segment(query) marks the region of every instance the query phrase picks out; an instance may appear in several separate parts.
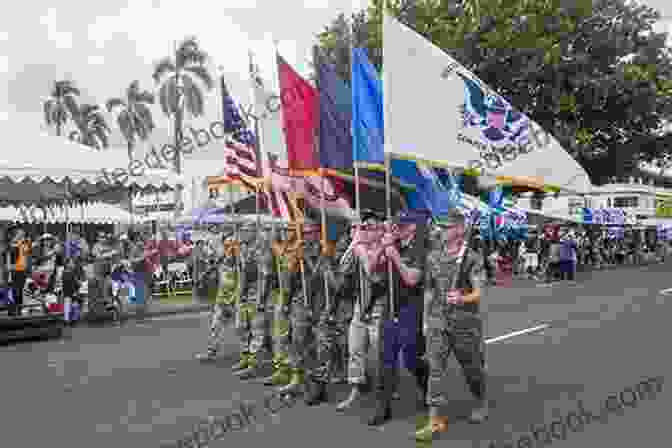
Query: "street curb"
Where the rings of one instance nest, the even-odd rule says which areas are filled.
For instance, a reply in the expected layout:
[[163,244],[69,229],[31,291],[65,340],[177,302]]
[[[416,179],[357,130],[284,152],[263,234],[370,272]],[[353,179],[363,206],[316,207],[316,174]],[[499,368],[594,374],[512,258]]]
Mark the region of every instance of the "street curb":
[[[141,316],[145,319],[155,317],[175,315],[186,314],[196,314],[211,310],[213,304],[199,304],[197,305],[191,305],[152,311],[148,311],[143,314],[141,314],[136,311],[126,312],[123,316],[122,320],[137,320]],[[86,321],[87,317],[85,313],[81,318],[82,321]]]

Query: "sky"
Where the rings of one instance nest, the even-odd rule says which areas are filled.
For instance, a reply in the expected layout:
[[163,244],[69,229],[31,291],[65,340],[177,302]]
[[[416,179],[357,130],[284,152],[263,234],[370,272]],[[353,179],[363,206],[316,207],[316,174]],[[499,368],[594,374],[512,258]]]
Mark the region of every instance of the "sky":
[[[211,57],[210,65],[211,73],[216,76],[218,67],[223,67],[229,89],[242,103],[249,104],[248,50],[252,50],[264,76],[270,79],[274,77],[273,40],[279,41],[279,52],[302,73],[306,73],[311,48],[319,31],[342,11],[347,14],[366,5],[366,0],[111,0],[103,2],[90,2],[79,0],[30,0],[12,3],[11,12],[0,15],[0,133],[13,136],[3,142],[11,143],[24,132],[50,132],[43,123],[42,104],[49,93],[53,80],[71,78],[82,91],[82,102],[102,104],[109,98],[122,95],[128,84],[137,79],[143,89],[155,88],[151,75],[155,61],[172,53],[175,41],[194,34]],[[157,108],[154,115],[159,128],[153,137],[159,145],[170,140],[169,123]],[[211,122],[221,117],[218,92],[214,91],[206,101],[206,116]],[[113,131],[112,144],[122,146],[123,140],[115,125],[114,116],[107,115]]]
[[[45,128],[41,106],[55,79],[73,79],[82,91],[82,102],[102,104],[109,98],[122,95],[129,83],[137,79],[143,89],[153,89],[152,66],[159,58],[172,54],[174,42],[188,35],[196,35],[203,47],[211,56],[210,68],[213,74],[222,66],[230,90],[242,103],[249,104],[250,91],[247,73],[248,49],[253,51],[265,77],[271,80],[274,76],[273,41],[278,39],[280,53],[301,72],[305,73],[316,33],[340,13],[349,13],[366,5],[368,0],[252,0],[107,0],[103,2],[88,2],[80,0],[30,0],[11,4],[11,13],[0,16],[0,131],[5,137],[2,151],[10,150],[24,132],[54,132]],[[159,128],[153,136],[153,142],[158,145],[171,141],[170,124],[156,108],[154,116]],[[658,29],[672,31],[672,3],[667,0],[647,0],[647,4],[657,8],[671,19],[660,22]],[[213,91],[207,99],[205,117],[200,123],[220,119],[219,92]],[[107,114],[113,131],[112,144],[122,150],[124,143],[115,125],[114,116]]]

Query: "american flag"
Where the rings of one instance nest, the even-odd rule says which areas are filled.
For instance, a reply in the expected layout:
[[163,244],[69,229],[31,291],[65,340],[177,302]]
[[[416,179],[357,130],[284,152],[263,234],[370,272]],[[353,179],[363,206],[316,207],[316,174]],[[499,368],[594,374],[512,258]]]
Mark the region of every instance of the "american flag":
[[226,165],[229,177],[234,181],[241,181],[244,183],[253,182],[261,178],[261,171],[256,149],[257,139],[254,133],[243,119],[238,106],[227,90],[225,88],[224,95],[224,123],[225,131],[228,135],[225,142],[226,152]]

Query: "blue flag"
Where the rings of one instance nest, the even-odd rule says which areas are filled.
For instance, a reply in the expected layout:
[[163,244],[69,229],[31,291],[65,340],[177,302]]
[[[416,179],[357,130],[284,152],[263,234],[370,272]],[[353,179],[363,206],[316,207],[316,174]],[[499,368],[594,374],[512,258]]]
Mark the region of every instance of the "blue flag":
[[384,164],[384,157],[383,90],[381,81],[374,67],[369,61],[365,49],[354,48],[352,52],[351,77],[352,81],[352,137],[353,161],[374,164]]
[[437,175],[432,168],[424,166],[412,160],[399,159],[393,158],[391,162],[392,175],[403,183],[410,184],[415,186],[415,190],[407,193],[406,197],[408,204],[409,210],[426,211],[430,212],[434,217],[445,216],[451,208],[459,207],[463,204],[461,194],[456,183],[452,189],[444,186]]
[[352,93],[350,87],[346,85],[344,81],[340,79],[332,65],[327,63],[319,63],[317,68],[318,72],[319,102],[320,123],[319,128],[319,153],[321,167],[332,169],[351,169],[353,165],[352,137],[351,132],[352,110]]

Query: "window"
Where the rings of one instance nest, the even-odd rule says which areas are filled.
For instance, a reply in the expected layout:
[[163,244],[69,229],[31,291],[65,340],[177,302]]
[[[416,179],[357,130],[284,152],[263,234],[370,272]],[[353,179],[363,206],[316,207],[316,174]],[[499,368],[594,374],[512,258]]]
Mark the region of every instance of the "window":
[[530,204],[532,209],[537,210],[541,210],[543,207],[543,198],[533,197],[531,198],[530,199]]
[[569,199],[568,203],[569,215],[573,215],[577,213],[582,209],[584,205],[584,201],[580,199],[572,198],[573,199]]
[[614,198],[613,204],[615,205],[613,206],[619,208],[624,207],[638,207],[639,205],[638,197],[634,196],[628,196],[626,197],[622,197]]

